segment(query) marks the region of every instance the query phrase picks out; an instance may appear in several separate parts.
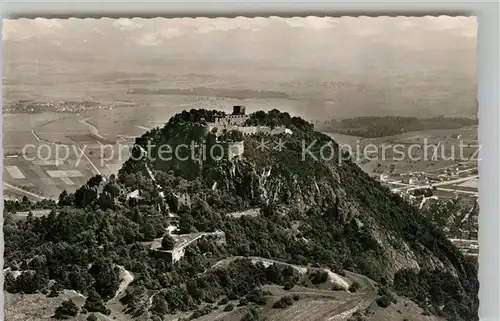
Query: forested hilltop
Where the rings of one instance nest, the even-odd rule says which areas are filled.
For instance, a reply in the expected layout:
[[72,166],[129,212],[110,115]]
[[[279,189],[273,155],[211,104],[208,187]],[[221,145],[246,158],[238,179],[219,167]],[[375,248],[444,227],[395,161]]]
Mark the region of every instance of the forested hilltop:
[[[426,314],[438,315],[450,320],[478,320],[478,284],[476,263],[465,258],[421,212],[368,176],[351,161],[303,158],[303,146],[311,146],[311,154],[320,155],[320,148],[329,143],[337,154],[339,146],[327,136],[315,131],[312,124],[276,110],[251,114],[247,125],[285,126],[294,132],[288,136],[243,135],[230,131],[218,136],[205,130],[205,125],[221,113],[217,111],[191,110],[176,115],[162,128],[156,128],[136,139],[135,157],[125,163],[118,176],[107,179],[97,176],[71,195],[63,191],[50,216],[19,221],[11,219],[14,211],[42,206],[25,202],[6,202],[4,216],[5,254],[5,290],[12,293],[43,293],[55,297],[63,289],[72,289],[86,296],[85,311],[106,314],[118,298],[121,276],[126,270],[135,276],[120,299],[131,319],[148,318],[161,321],[166,314],[194,311],[193,317],[208,313],[217,301],[221,305],[238,298],[241,304],[265,305],[266,294],[261,287],[267,284],[281,285],[288,289],[298,286],[314,288],[326,282],[330,275],[350,277],[350,272],[367,277],[376,282],[377,305],[390,306],[392,294],[407,297],[419,304]],[[234,142],[244,140],[244,157],[232,159],[194,158],[161,160],[159,146],[168,145],[173,149],[181,144],[200,143],[208,148],[223,141]],[[151,244],[159,239],[165,249],[173,249],[172,235],[223,231],[226,243],[220,243],[214,238],[204,238],[188,248],[180,262],[173,263],[150,248]],[[283,140],[281,151],[270,143],[267,149],[261,149],[262,139],[275,140]],[[265,316],[251,312],[244,320],[264,320]],[[308,267],[308,272],[302,275],[290,266]],[[349,291],[354,293],[359,284],[350,282]],[[287,306],[293,299],[284,299],[279,305]],[[134,190],[140,191],[140,197],[129,197]],[[61,314],[73,312],[68,305]],[[177,228],[171,236],[168,231],[173,225]]]
[[450,117],[416,118],[418,117],[405,117],[388,116],[384,117],[361,117],[338,120],[330,120],[322,122],[318,122],[317,127],[319,131],[331,133],[338,133],[342,134],[369,138],[373,138],[400,134],[408,132],[439,129],[456,129],[468,126],[474,126],[478,124],[478,120],[472,118]]

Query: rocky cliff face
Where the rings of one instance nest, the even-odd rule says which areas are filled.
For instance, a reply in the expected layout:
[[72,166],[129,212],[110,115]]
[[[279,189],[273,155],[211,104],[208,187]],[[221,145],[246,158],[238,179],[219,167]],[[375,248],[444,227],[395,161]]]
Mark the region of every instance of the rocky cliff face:
[[[217,177],[210,176],[222,190],[230,194],[236,194],[249,201],[254,201],[264,204],[276,204],[282,208],[281,212],[285,214],[292,209],[299,208],[307,218],[306,212],[326,209],[334,214],[331,218],[339,226],[349,225],[354,227],[354,234],[360,230],[367,231],[369,236],[380,248],[380,254],[384,257],[387,264],[382,267],[386,276],[393,277],[396,272],[403,269],[414,269],[418,271],[423,267],[430,270],[443,269],[456,276],[460,274],[458,270],[464,270],[460,265],[456,266],[445,257],[439,257],[433,252],[433,248],[429,248],[413,238],[419,229],[426,229],[425,224],[419,213],[410,207],[393,208],[397,213],[398,217],[382,217],[383,213],[374,213],[377,203],[384,202],[383,198],[354,197],[346,190],[345,185],[358,185],[361,190],[371,194],[366,184],[370,184],[388,199],[394,199],[385,188],[372,181],[360,173],[351,176],[349,172],[356,165],[348,164],[342,169],[333,164],[316,164],[331,174],[316,177],[312,174],[300,177],[294,173],[284,176],[279,173],[283,164],[269,162],[269,164],[258,166],[254,160],[248,158],[242,161],[236,160],[225,163]],[[420,220],[423,225],[405,235],[401,235],[402,230],[394,231],[392,223],[401,223],[397,227],[402,229],[412,224],[418,224]],[[449,246],[448,242],[440,235],[435,241],[437,246],[441,245],[445,248]],[[387,221],[394,218],[394,222]],[[340,180],[340,174],[344,179]],[[450,246],[451,251],[455,250]]]

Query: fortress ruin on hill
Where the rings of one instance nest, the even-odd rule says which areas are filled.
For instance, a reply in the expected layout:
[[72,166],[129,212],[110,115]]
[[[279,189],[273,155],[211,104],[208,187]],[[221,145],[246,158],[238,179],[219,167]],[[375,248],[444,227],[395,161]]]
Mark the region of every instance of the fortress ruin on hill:
[[232,114],[216,118],[215,122],[207,123],[207,132],[213,132],[214,129],[216,129],[216,135],[221,135],[224,131],[235,130],[239,131],[245,135],[253,135],[261,133],[272,135],[285,134],[293,134],[292,130],[289,129],[284,126],[279,126],[272,128],[268,126],[249,126],[245,125],[246,121],[250,118],[245,112],[245,107],[236,105],[237,106],[233,106],[233,110]]
[[[232,114],[219,117],[216,117],[214,122],[206,123],[206,134],[212,132],[218,137],[224,133],[233,130],[239,131],[245,136],[260,134],[275,135],[283,134],[292,135],[293,131],[283,126],[279,126],[272,128],[268,126],[247,126],[246,123],[250,117],[246,113],[245,106],[234,105]],[[230,159],[242,157],[244,150],[244,141],[239,141],[237,142],[227,142],[229,151],[228,155]]]

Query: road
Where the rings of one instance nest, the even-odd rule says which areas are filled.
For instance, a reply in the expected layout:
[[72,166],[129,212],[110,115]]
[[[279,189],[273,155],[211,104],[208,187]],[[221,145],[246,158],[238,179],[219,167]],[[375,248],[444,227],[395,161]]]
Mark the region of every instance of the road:
[[31,192],[17,187],[5,182],[3,182],[4,186],[5,186],[18,192],[22,193],[26,195],[31,196],[40,200],[44,200],[49,199],[45,197]]
[[107,139],[101,135],[100,136],[99,130],[97,127],[92,124],[88,123],[88,119],[89,120],[95,117],[89,117],[82,120],[80,120],[80,122],[88,126],[90,132],[97,137],[105,140]]
[[94,164],[88,157],[82,149],[77,145],[76,146],[78,149],[82,154],[85,158],[90,164],[96,173],[94,174],[100,175],[102,176],[101,172],[99,170]]
[[[347,321],[355,312],[365,310],[369,305],[373,303],[377,296],[377,290],[373,281],[364,276],[345,270],[346,276],[342,278],[349,282],[358,282],[360,286],[359,290],[353,294],[346,291],[334,291],[327,289],[308,288],[301,286],[297,286],[291,291],[284,290],[282,286],[272,285],[265,285],[262,289],[269,290],[277,296],[293,293],[316,300],[326,300],[331,299],[332,306],[321,317],[321,321]],[[207,269],[204,273],[218,267],[224,266],[238,259],[249,259],[255,262],[261,262],[267,265],[278,264],[290,266],[299,271],[306,272],[309,267],[291,264],[276,260],[259,257],[251,257],[235,256],[220,260]],[[228,312],[214,311],[213,312],[200,318],[200,320],[207,321],[225,320],[228,316]],[[179,320],[183,318],[190,318],[192,311],[188,312],[172,315],[170,320]],[[149,317],[154,296],[160,292],[157,291],[150,296],[145,311]],[[279,317],[275,320],[282,320],[278,314],[287,310],[273,310],[269,320],[274,321],[273,317]],[[296,318],[290,321],[297,320]]]
[[479,175],[472,175],[474,176],[470,176],[453,180],[439,182],[434,184],[420,185],[413,185],[396,182],[389,182],[387,183],[398,185],[404,185],[406,186],[394,189],[394,191],[398,191],[402,190],[411,191],[420,189],[424,189],[436,187],[449,185],[461,183],[469,180],[474,179],[479,177]]
[[57,143],[49,141],[43,139],[36,133],[34,129],[32,131],[33,136],[37,139],[38,142],[54,145]]
[[15,212],[17,213],[13,214],[13,218],[18,219],[23,219],[27,218],[30,212],[33,214],[33,217],[38,218],[40,218],[44,216],[48,216],[51,212],[53,210],[47,209],[43,209],[41,210],[37,210],[27,211]]

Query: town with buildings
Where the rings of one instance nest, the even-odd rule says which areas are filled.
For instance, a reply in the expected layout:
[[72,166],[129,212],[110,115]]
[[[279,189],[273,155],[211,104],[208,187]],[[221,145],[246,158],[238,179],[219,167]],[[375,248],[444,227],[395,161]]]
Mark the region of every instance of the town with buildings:
[[58,101],[40,102],[29,100],[18,100],[4,107],[4,113],[11,113],[15,114],[22,113],[22,114],[29,113],[43,113],[47,112],[68,113],[77,113],[102,109],[112,110],[112,106],[93,101]]
[[399,195],[421,210],[439,202],[443,204],[450,202],[461,205],[463,209],[445,220],[442,229],[452,242],[467,255],[477,256],[479,252],[478,241],[478,230],[479,226],[478,217],[479,213],[478,196],[478,185],[479,179],[477,162],[457,162],[456,164],[437,170],[433,170],[417,172],[409,172],[397,174],[383,174],[379,176],[379,181],[384,185],[390,188],[392,192]]

